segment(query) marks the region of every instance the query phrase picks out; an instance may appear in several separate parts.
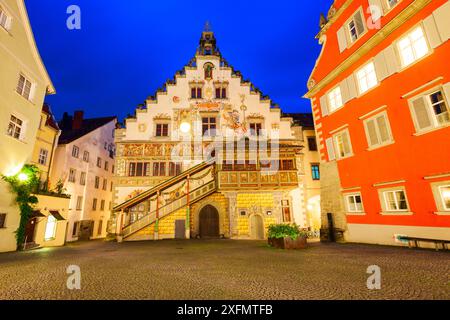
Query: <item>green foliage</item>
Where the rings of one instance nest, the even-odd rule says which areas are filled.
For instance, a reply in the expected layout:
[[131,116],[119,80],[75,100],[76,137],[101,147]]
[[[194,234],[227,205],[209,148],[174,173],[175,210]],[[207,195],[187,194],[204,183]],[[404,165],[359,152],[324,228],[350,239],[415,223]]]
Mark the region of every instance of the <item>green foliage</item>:
[[273,224],[275,225],[270,225],[268,229],[268,237],[277,239],[284,238],[288,238],[290,237],[291,239],[295,240],[299,237],[306,237],[307,235],[306,233],[300,230],[299,226],[295,225],[283,224]]
[[64,187],[64,183],[60,178],[56,184],[54,191],[55,192],[57,193],[55,194],[62,195],[66,194],[67,190]]
[[19,228],[16,231],[16,239],[18,250],[25,240],[25,232],[26,226],[31,216],[33,209],[33,205],[37,205],[38,201],[37,197],[33,195],[39,188],[39,171],[37,167],[33,165],[25,165],[20,172],[13,176],[2,176],[2,179],[9,184],[12,192],[16,194],[16,198],[15,200],[19,207],[21,216]]

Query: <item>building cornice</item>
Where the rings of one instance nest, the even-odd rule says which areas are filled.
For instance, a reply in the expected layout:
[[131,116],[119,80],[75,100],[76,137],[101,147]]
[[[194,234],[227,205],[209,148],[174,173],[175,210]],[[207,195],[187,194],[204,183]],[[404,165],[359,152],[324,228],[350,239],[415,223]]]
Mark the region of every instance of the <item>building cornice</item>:
[[433,0],[416,0],[390,21],[351,55],[312,88],[305,95],[306,98],[311,98],[334,80],[341,74],[366,55],[375,47],[381,43],[391,34],[406,21],[412,17],[432,1]]

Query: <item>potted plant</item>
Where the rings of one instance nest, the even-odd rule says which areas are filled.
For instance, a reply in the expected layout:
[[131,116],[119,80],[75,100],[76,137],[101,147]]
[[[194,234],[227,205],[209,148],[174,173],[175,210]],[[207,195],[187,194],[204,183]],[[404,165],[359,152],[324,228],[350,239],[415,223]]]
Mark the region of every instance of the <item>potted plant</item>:
[[283,249],[301,249],[306,248],[307,244],[307,233],[301,230],[297,225],[281,224],[269,225],[268,236],[269,245],[276,248]]

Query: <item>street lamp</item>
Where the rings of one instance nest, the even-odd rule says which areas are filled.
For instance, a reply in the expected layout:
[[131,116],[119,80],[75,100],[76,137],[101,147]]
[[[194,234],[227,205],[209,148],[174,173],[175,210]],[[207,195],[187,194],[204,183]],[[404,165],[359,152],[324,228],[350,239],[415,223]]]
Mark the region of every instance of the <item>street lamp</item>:
[[181,132],[185,133],[185,134],[190,132],[191,128],[191,127],[190,123],[186,122],[182,122],[184,123],[181,123],[180,128]]

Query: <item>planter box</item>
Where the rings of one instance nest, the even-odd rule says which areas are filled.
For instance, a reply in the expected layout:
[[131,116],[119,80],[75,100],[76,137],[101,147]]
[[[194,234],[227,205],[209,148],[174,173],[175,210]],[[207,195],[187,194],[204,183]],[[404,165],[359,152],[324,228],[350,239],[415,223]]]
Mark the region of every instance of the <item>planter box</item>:
[[295,240],[289,237],[290,238],[270,238],[268,239],[269,245],[275,248],[282,249],[292,250],[303,249],[307,247],[307,238],[305,237],[300,237]]

